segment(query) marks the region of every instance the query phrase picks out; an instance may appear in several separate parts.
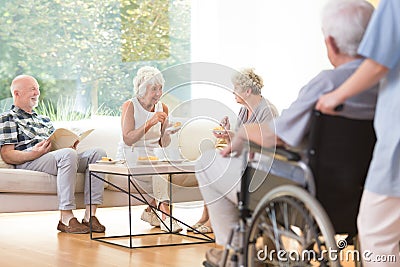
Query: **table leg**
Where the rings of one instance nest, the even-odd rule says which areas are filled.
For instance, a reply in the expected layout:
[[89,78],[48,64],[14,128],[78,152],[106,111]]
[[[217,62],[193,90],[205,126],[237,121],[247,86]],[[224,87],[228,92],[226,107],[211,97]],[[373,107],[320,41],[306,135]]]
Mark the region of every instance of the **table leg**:
[[131,176],[129,175],[127,180],[128,192],[128,202],[129,208],[128,206],[129,212],[129,228],[130,244],[130,248],[134,247],[132,246],[132,220],[131,203],[131,188],[130,184]]
[[[91,218],[92,210],[92,197],[91,192],[92,188],[91,184],[92,180],[92,173],[93,172],[89,171],[89,202],[90,208],[89,206],[90,217],[88,218]],[[89,220],[90,232],[90,239],[92,239],[93,238],[92,233],[92,220]]]

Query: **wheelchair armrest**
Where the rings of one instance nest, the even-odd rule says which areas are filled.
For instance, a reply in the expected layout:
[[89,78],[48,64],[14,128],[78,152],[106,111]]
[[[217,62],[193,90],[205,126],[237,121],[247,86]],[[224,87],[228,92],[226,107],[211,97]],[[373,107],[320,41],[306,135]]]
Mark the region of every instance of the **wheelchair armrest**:
[[296,162],[301,160],[301,156],[297,153],[289,150],[283,147],[276,147],[276,149],[272,148],[263,147],[255,143],[250,141],[250,152],[255,152],[270,156],[274,156],[280,160],[289,161],[294,161]]
[[301,160],[301,156],[298,153],[294,152],[282,147],[277,147],[276,150],[276,154],[277,154],[284,157],[288,161],[296,161],[296,162]]

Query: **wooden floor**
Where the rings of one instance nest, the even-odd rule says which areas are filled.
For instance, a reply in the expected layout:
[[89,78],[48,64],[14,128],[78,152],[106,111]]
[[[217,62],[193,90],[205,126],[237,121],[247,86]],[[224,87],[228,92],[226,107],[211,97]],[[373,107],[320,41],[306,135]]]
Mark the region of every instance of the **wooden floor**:
[[[131,249],[91,240],[89,235],[75,235],[60,233],[56,229],[59,218],[59,212],[35,212],[31,213],[6,213],[0,214],[0,267],[41,266],[63,266],[67,267],[76,266],[130,266],[173,267],[201,266],[206,250],[217,246],[212,243],[207,244],[183,245],[170,247],[148,248]],[[97,211],[98,218],[107,228],[106,235],[123,235],[129,233],[128,218],[128,208],[104,208]],[[177,237],[173,235],[157,235],[144,238],[135,238],[134,245],[172,242],[185,242],[192,239]],[[143,207],[134,207],[132,211],[133,225],[135,233],[150,232],[155,231],[148,224],[139,220]],[[177,216],[191,224],[196,222],[201,213],[201,208],[187,209],[177,207],[174,211]],[[79,209],[75,214],[79,221],[83,217],[84,211]],[[122,244],[130,244],[125,240],[121,240]]]
[[[59,212],[10,213],[0,214],[0,267],[41,266],[58,266],[63,267],[82,266],[106,266],[115,266],[122,267],[126,266],[173,267],[189,267],[202,266],[205,252],[209,249],[217,246],[213,243],[152,248],[143,248],[131,249],[92,240],[88,234],[82,235],[74,235],[57,232],[56,228],[59,218]],[[128,213],[128,208],[103,208],[98,210],[97,216],[107,228],[106,232],[107,236],[129,234]],[[184,238],[174,235],[158,235],[134,238],[133,245],[149,245],[158,243],[179,242],[186,242],[193,239]],[[174,209],[174,213],[177,217],[190,225],[195,223],[201,213],[201,205],[196,207],[182,207]],[[158,228],[153,228],[139,219],[144,206],[132,208],[133,228],[134,233],[154,233]],[[120,244],[129,245],[128,238],[112,240]],[[83,216],[84,210],[79,210],[74,213],[80,221]],[[350,267],[355,265],[349,262],[342,262],[344,267]]]

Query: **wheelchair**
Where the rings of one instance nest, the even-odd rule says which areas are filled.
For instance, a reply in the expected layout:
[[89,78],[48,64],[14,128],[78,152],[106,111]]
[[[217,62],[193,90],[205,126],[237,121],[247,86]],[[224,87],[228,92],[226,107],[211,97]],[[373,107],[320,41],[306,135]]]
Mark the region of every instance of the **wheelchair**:
[[[275,175],[269,169],[263,171],[263,164],[258,160],[249,160],[241,180],[241,190],[238,194],[239,223],[231,232],[229,240],[222,257],[222,266],[340,266],[340,250],[353,243],[357,234],[356,220],[364,182],[372,156],[373,149],[376,139],[372,120],[358,120],[335,116],[329,116],[314,110],[309,135],[308,163],[302,162],[299,154],[280,148],[272,150],[250,144],[250,154],[255,153],[262,159],[266,156],[271,159],[271,153],[274,162],[280,162],[296,172],[301,171],[304,178],[302,182]],[[254,190],[251,185],[258,176],[259,186]],[[234,234],[239,237],[239,245],[232,243]],[[336,242],[335,236],[339,234],[347,237]],[[207,262],[203,262],[206,267],[214,267]]]

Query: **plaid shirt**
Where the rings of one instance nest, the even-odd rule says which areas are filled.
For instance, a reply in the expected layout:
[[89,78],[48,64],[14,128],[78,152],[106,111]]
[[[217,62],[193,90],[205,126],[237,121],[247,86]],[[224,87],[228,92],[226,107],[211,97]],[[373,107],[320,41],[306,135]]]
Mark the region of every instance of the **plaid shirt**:
[[49,118],[38,114],[34,112],[30,114],[19,108],[13,105],[12,105],[11,109],[7,112],[0,114],[0,147],[4,145],[11,144],[15,145],[15,149],[21,151],[30,150],[38,143],[48,138],[54,130],[54,128]]

